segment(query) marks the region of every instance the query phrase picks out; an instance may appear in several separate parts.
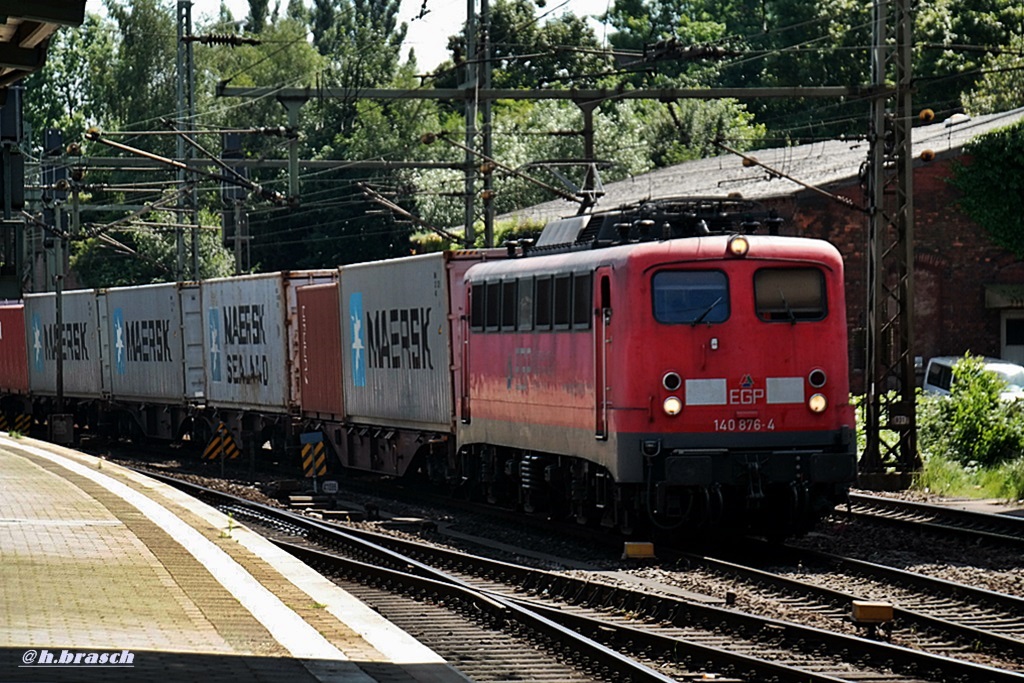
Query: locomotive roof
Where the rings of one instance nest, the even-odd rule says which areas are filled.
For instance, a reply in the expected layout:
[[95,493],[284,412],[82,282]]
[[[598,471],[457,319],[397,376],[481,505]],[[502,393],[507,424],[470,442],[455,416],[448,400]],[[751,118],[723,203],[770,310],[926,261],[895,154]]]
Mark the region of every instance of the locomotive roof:
[[[732,235],[721,234],[699,237],[650,241],[612,246],[602,249],[556,253],[484,262],[474,266],[467,272],[466,280],[534,273],[557,273],[589,270],[600,265],[621,266],[632,260],[700,261],[726,259],[726,248]],[[746,238],[751,242],[747,261],[763,258],[776,259],[804,259],[820,263],[827,268],[841,267],[842,258],[839,252],[831,243],[820,239],[786,236],[752,235]]]

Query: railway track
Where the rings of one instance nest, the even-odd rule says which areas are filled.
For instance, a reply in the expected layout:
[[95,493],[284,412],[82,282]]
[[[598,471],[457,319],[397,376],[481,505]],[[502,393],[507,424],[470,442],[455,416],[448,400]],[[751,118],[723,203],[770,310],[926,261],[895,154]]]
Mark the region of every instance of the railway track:
[[1024,599],[877,564],[799,548],[774,546],[747,538],[743,556],[734,562],[720,558],[689,556],[686,561],[690,567],[705,572],[735,591],[737,580],[749,591],[764,599],[786,604],[787,608],[813,613],[832,622],[831,628],[850,628],[851,605],[855,599],[892,603],[894,620],[891,629],[886,629],[886,637],[906,646],[952,657],[961,657],[965,654],[985,658],[989,664],[1010,670],[1024,671]]
[[974,541],[989,544],[1024,548],[1024,517],[982,513],[931,504],[857,493],[851,493],[848,513],[853,519],[903,527],[911,525],[920,530],[925,529],[946,535],[956,535]]
[[[854,636],[816,629],[627,586],[612,586],[585,579],[528,568],[363,531],[335,529],[280,510],[259,506],[204,490],[199,495],[244,521],[290,535],[292,540],[277,540],[327,574],[350,573],[351,569],[339,570],[338,555],[361,558],[340,561],[365,567],[383,563],[392,568],[391,581],[410,574],[429,574],[437,584],[458,585],[500,603],[515,606],[546,622],[553,622],[605,645],[607,652],[599,657],[586,654],[588,671],[611,671],[601,657],[615,656],[647,662],[647,670],[674,680],[688,680],[708,672],[745,681],[859,681],[913,683],[968,680],[979,683],[1024,680],[1020,673],[953,659]],[[430,567],[443,567],[441,575]],[[436,647],[426,636],[423,642]],[[569,649],[583,650],[577,643]],[[550,645],[549,635],[541,638]]]

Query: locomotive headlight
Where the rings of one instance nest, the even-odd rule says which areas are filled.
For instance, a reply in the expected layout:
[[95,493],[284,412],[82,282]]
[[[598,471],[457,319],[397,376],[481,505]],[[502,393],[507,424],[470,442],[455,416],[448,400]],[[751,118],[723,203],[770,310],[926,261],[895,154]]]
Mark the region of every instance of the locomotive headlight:
[[682,386],[682,379],[678,373],[671,371],[663,375],[662,384],[665,389],[669,391],[676,391]]
[[668,396],[663,403],[663,409],[666,414],[670,416],[676,416],[681,412],[683,405],[681,399],[675,396]]
[[746,256],[749,250],[749,242],[745,236],[741,235],[734,235],[728,240],[727,250],[728,254],[737,257],[742,257]]
[[815,413],[821,413],[826,410],[828,402],[825,396],[819,392],[812,395],[808,401],[808,406],[811,411]]

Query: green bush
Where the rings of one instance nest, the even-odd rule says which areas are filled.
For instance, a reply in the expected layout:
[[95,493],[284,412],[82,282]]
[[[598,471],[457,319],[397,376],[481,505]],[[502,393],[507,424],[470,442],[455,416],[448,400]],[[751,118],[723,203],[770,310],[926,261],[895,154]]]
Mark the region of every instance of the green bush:
[[923,460],[936,455],[965,466],[993,467],[1018,457],[1024,449],[1024,403],[1000,401],[1000,393],[1006,388],[1004,382],[994,373],[985,370],[981,358],[968,355],[954,366],[951,393],[949,397],[920,396],[917,409],[918,444]]

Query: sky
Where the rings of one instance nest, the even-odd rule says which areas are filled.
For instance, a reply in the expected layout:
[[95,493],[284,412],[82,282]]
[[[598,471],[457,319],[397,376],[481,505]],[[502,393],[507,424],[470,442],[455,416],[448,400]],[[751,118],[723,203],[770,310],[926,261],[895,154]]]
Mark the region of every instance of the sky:
[[[448,36],[458,32],[466,19],[469,0],[401,0],[399,20],[408,23],[408,33],[402,57],[406,58],[409,48],[415,49],[418,64],[422,70],[429,71],[449,57],[446,48]],[[582,17],[592,17],[606,12],[614,0],[546,0],[546,7],[538,13],[544,19],[559,16],[568,11]],[[217,14],[221,0],[193,0],[193,23],[199,23],[201,16],[213,17]],[[249,3],[245,0],[227,0],[227,5],[236,18],[247,16]],[[101,12],[103,5],[102,0],[87,0],[87,12]],[[591,23],[599,40],[604,41],[604,27],[592,18]],[[287,7],[287,0],[281,0],[282,7]],[[427,12],[420,18],[420,11],[425,8]],[[479,10],[479,0],[475,0],[475,5]],[[271,0],[270,5],[272,9],[275,3]]]

